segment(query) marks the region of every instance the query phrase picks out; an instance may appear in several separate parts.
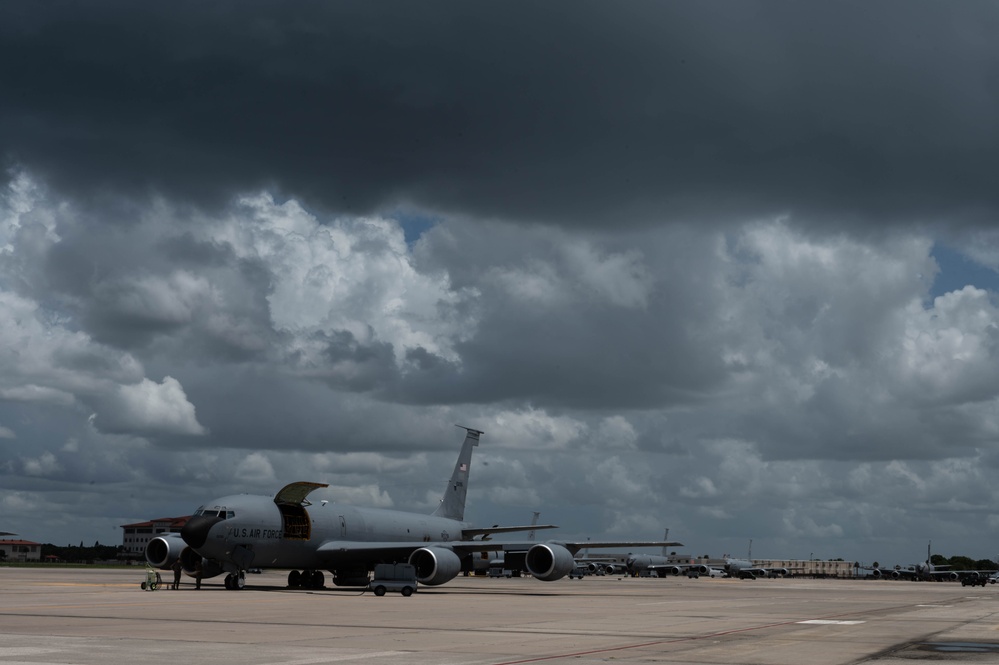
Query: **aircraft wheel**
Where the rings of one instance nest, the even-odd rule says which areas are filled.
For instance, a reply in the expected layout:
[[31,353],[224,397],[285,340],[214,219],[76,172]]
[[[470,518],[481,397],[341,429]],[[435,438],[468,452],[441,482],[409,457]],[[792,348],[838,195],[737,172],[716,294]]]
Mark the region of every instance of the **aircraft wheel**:
[[406,586],[408,587],[403,587],[401,591],[402,596],[407,597],[411,596],[413,592],[413,588]]
[[233,582],[231,574],[227,574],[224,580],[224,585],[225,589],[230,590],[233,588]]
[[140,588],[143,590],[146,590],[147,585],[145,581],[144,581],[140,584]]
[[312,588],[317,589],[323,589],[325,585],[325,577],[322,571],[317,570],[313,571],[311,580],[312,584]]
[[242,572],[238,574],[233,576],[232,587],[233,590],[242,590],[245,586],[245,577]]
[[288,586],[292,588],[299,588],[302,584],[302,575],[300,571],[296,570],[289,571],[288,580]]
[[373,593],[375,594],[375,595],[380,597],[385,595],[386,591],[385,587],[381,585],[374,587]]

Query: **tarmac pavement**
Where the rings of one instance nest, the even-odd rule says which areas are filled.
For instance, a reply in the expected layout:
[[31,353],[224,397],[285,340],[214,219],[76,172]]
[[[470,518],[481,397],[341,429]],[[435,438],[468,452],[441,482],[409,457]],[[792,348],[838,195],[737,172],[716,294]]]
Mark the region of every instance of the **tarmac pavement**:
[[246,590],[225,591],[221,577],[205,580],[199,592],[186,578],[180,590],[143,591],[144,569],[0,568],[0,663],[7,665],[316,665],[345,662],[401,664],[639,663],[769,665],[835,665],[858,663],[978,662],[999,664],[999,585],[965,588],[956,583],[793,579],[759,580],[600,577],[542,582],[531,579],[458,578],[441,587],[423,587],[409,599],[393,593],[380,598],[356,589],[286,590],[286,573],[274,571],[248,576]]

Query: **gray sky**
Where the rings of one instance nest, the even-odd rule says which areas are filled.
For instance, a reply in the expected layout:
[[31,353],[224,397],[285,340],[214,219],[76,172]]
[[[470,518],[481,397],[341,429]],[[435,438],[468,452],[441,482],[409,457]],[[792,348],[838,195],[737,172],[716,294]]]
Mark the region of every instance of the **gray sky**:
[[998,556],[995,475],[999,462],[999,228],[998,52],[999,8],[986,2],[364,3],[14,3],[0,7],[0,528],[40,542],[121,542],[121,523],[189,513],[206,499],[234,492],[271,493],[295,479],[330,482],[329,499],[430,512],[444,486],[462,437],[455,423],[486,431],[472,466],[469,516],[482,523],[527,522],[536,509],[566,537],[658,539],[665,527],[692,554],[743,554],[752,538],[754,555],[911,563],[933,538],[936,553]]

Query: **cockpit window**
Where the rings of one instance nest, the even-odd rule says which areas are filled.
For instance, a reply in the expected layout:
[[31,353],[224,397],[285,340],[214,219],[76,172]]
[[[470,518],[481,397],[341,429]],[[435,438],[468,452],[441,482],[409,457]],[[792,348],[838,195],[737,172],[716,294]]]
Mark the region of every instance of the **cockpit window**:
[[223,519],[231,518],[234,517],[234,512],[230,510],[213,508],[209,509],[199,508],[194,514],[195,516],[216,517]]

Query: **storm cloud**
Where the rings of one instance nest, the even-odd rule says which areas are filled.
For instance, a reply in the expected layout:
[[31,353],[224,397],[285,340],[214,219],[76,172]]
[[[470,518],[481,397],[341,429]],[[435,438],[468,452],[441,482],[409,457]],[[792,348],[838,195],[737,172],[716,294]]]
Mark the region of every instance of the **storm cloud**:
[[150,5],[14,2],[0,7],[0,421],[0,528],[42,542],[119,541],[121,524],[190,511],[217,494],[272,491],[293,480],[329,481],[332,500],[431,512],[461,441],[457,423],[486,431],[472,466],[469,515],[478,521],[524,523],[536,509],[566,537],[658,538],[665,527],[694,554],[741,552],[752,537],[760,557],[823,556],[910,563],[930,537],[972,557],[993,556],[999,425],[999,232],[995,227],[999,58],[991,44],[999,12],[988,4],[743,2],[607,3],[234,3]]
[[160,6],[108,1],[84,8],[74,3],[6,4],[0,24],[0,59],[6,99],[0,114],[0,141],[8,155],[64,190],[86,199],[157,193],[205,204],[223,204],[245,191],[265,188],[339,212],[365,215],[404,203],[443,213],[582,226],[662,223],[665,218],[698,221],[786,214],[813,219],[878,223],[989,218],[995,211],[997,57],[991,43],[999,17],[987,3],[851,2],[834,4],[785,2],[595,3],[426,3],[222,3]]

